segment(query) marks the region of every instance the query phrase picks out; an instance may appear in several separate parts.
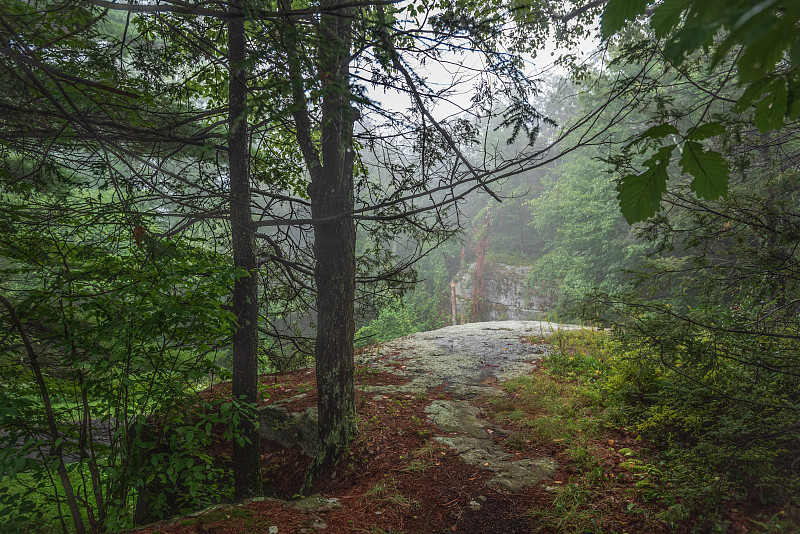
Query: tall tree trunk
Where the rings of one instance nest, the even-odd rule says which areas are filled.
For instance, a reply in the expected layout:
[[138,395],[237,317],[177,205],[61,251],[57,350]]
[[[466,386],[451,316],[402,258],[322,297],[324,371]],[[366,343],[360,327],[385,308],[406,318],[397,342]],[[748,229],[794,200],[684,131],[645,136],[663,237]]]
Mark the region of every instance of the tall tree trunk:
[[[251,196],[249,180],[249,152],[247,126],[246,73],[243,64],[246,52],[244,17],[234,15],[229,19],[228,28],[229,62],[229,128],[228,139],[229,161],[231,230],[234,266],[238,269],[247,271],[247,275],[237,278],[234,284],[232,308],[236,318],[236,329],[232,339],[233,367],[232,393],[234,397],[253,405],[257,404],[257,352],[258,338],[257,321],[258,317],[257,278],[251,210]],[[240,445],[238,438],[233,445],[233,467],[235,500],[239,501],[260,495],[262,491],[260,479],[260,442],[258,430],[249,417],[243,417],[236,431],[246,440]],[[239,7],[234,1],[231,5],[231,11],[242,13]]]
[[342,0],[322,1],[322,9],[331,8],[320,20],[318,53],[319,75],[323,85],[321,152],[322,168],[312,174],[312,182],[309,188],[313,218],[319,222],[314,223],[315,278],[317,289],[318,327],[315,351],[318,395],[320,449],[308,472],[301,493],[309,493],[319,475],[332,466],[339,454],[357,432],[354,386],[354,348],[355,244],[356,238],[354,222],[350,216],[340,216],[351,211],[354,205],[353,166],[354,154],[352,138],[355,111],[351,106],[349,79],[351,20],[345,9],[336,10]]

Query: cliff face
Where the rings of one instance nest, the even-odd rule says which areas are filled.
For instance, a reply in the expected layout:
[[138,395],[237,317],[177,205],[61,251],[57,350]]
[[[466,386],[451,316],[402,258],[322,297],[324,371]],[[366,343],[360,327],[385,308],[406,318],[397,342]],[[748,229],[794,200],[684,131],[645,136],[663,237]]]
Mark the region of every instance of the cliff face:
[[470,315],[475,277],[476,263],[471,264],[466,270],[461,271],[453,278],[458,322],[472,321],[525,320],[538,319],[542,314],[554,308],[557,300],[556,291],[546,288],[536,288],[528,287],[527,280],[532,268],[507,265],[502,263],[484,262],[482,275],[484,280],[485,293],[482,297],[484,310],[483,317],[467,317]]

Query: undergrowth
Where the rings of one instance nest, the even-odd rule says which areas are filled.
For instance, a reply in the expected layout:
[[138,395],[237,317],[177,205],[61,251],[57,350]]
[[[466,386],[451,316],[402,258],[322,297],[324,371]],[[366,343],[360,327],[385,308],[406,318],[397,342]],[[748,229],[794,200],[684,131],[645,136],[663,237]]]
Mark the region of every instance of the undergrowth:
[[736,430],[720,428],[727,424],[741,424],[742,418],[725,414],[725,405],[700,406],[692,402],[692,389],[678,387],[671,371],[658,365],[659,359],[622,345],[607,333],[588,331],[559,332],[546,339],[555,349],[543,361],[542,371],[504,384],[509,396],[492,402],[490,408],[495,418],[507,421],[520,430],[509,438],[509,446],[532,450],[543,445],[558,445],[569,464],[569,477],[550,486],[554,498],[550,507],[529,512],[539,532],[634,532],[722,532],[735,531],[796,532],[800,523],[796,503],[800,501],[796,477],[768,463],[779,454],[757,456],[765,447],[743,453],[759,459],[759,463],[731,462],[730,451],[716,443],[719,436]]

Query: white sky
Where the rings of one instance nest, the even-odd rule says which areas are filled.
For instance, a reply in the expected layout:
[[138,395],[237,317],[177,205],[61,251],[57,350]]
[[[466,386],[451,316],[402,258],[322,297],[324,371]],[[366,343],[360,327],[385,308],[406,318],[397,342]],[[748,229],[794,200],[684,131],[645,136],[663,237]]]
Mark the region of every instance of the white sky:
[[[433,91],[446,89],[456,81],[459,85],[459,92],[452,97],[452,103],[441,100],[431,112],[438,121],[454,115],[460,115],[471,106],[470,99],[484,69],[482,54],[471,52],[460,53],[444,52],[439,61],[428,60],[425,65],[408,65],[418,74],[426,78],[428,89]],[[564,74],[563,68],[555,66],[551,63],[560,55],[569,52],[577,54],[579,58],[587,58],[598,45],[598,41],[593,39],[583,41],[576,49],[556,48],[552,41],[547,42],[545,46],[539,50],[536,58],[528,58],[526,74],[531,78]],[[401,111],[411,107],[411,99],[406,95],[395,91],[369,87],[368,93],[371,98],[381,104],[384,109]]]

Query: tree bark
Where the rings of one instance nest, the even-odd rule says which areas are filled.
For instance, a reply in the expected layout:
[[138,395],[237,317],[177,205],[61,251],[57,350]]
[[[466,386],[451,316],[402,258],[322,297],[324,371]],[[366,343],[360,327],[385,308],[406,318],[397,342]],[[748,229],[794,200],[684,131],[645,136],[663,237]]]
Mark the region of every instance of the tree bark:
[[[257,321],[258,317],[257,278],[251,208],[251,195],[249,179],[249,152],[247,126],[246,73],[243,64],[246,54],[246,48],[244,19],[236,2],[231,2],[230,10],[240,14],[229,19],[228,28],[229,62],[229,126],[228,139],[229,161],[231,233],[234,265],[236,269],[246,271],[246,275],[238,277],[234,284],[232,307],[236,320],[236,328],[232,342],[233,377],[232,384],[232,397],[253,405],[257,404],[257,354],[258,338]],[[260,475],[260,442],[258,428],[249,417],[242,417],[237,429],[238,437],[244,438],[244,443],[240,444],[238,439],[234,439],[233,452],[234,494],[236,502],[262,494]]]
[[351,212],[354,205],[353,167],[354,155],[352,136],[355,111],[351,106],[349,75],[351,19],[344,9],[336,9],[342,2],[338,0],[322,1],[322,9],[331,8],[320,20],[318,49],[319,71],[324,96],[322,103],[322,126],[320,148],[322,168],[312,174],[312,182],[309,188],[313,219],[327,221],[314,223],[315,278],[317,290],[318,327],[315,350],[318,397],[320,449],[308,471],[301,493],[310,493],[319,475],[330,469],[343,449],[357,432],[354,385],[354,348],[355,246],[356,238],[354,222],[350,216],[340,216],[328,221],[329,217]]

